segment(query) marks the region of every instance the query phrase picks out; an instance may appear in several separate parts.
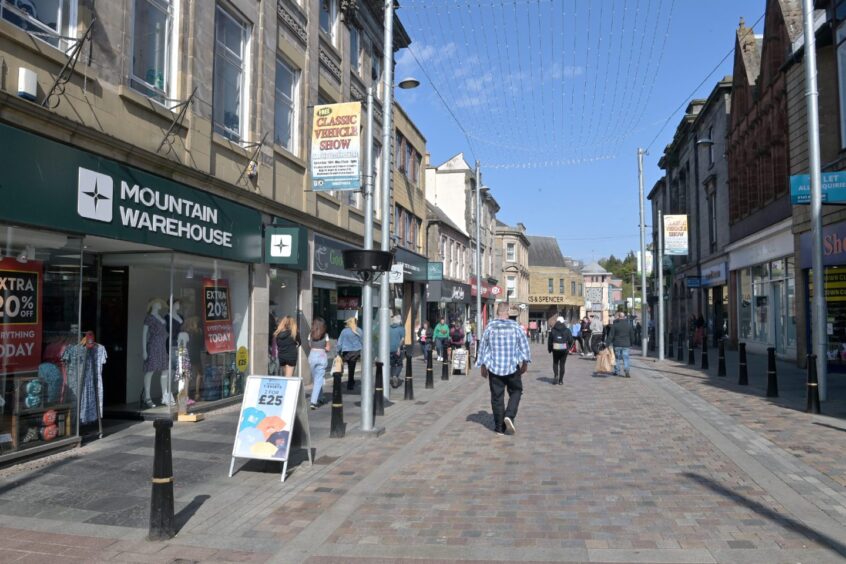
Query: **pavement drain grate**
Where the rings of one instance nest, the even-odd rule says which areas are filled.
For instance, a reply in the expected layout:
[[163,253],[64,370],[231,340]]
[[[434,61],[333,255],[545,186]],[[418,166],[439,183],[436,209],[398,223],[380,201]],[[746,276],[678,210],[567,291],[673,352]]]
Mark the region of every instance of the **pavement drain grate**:
[[316,465],[326,465],[331,464],[336,461],[337,461],[339,457],[335,457],[327,456],[324,455],[314,461],[315,466]]
[[329,493],[333,491],[333,489],[328,487],[318,487],[313,491],[320,493]]
[[170,562],[170,564],[199,564],[199,561],[185,559],[179,558],[180,559],[175,559]]
[[415,405],[425,405],[429,402],[427,401],[419,401],[415,402]]
[[355,472],[353,471],[343,471],[338,474],[346,476],[355,475]]
[[728,540],[727,543],[731,549],[752,549],[756,548],[755,544],[750,541],[746,540]]
[[401,493],[385,493],[384,496],[390,498],[400,498],[405,496],[405,494]]

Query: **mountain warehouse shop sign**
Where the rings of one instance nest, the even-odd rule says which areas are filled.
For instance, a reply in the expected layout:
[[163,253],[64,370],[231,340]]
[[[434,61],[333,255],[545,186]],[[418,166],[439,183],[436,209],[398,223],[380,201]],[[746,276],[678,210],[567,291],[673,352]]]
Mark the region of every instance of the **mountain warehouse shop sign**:
[[0,167],[4,172],[2,194],[15,205],[0,206],[0,219],[142,243],[181,251],[250,262],[260,262],[262,257],[262,221],[257,211],[206,192],[9,126],[0,125]]

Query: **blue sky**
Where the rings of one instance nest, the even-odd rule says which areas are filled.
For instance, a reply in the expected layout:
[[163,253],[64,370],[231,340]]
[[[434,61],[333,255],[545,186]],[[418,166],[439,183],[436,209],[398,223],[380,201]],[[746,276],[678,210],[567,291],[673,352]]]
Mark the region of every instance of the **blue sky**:
[[[413,74],[423,84],[414,91],[396,90],[396,97],[427,138],[432,164],[439,164],[462,150],[472,166],[474,157],[481,161],[484,185],[490,186],[501,207],[500,220],[513,224],[522,220],[530,234],[557,237],[564,254],[589,261],[613,254],[620,256],[639,248],[636,148],[652,144],[643,169],[646,194],[662,174],[656,165],[684,112],[672,113],[732,48],[740,16],[751,26],[763,14],[766,0],[454,0],[404,0],[398,13],[413,40],[412,51],[399,53],[396,79]],[[705,97],[721,77],[731,73],[732,55],[694,96]],[[458,119],[466,135],[446,109],[441,96]],[[660,134],[661,128],[669,116],[673,117]],[[762,21],[754,30],[762,33]]]

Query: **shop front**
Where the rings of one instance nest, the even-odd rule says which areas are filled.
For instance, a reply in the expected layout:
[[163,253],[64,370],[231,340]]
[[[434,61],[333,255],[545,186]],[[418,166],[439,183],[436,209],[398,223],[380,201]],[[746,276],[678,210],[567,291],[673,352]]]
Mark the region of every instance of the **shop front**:
[[273,354],[273,335],[280,322],[287,317],[295,319],[300,323],[302,306],[300,302],[303,272],[308,269],[308,232],[306,228],[291,223],[280,218],[274,218],[273,223],[265,228],[264,237],[264,261],[268,266],[268,362],[270,373],[275,374],[278,370],[278,360]]
[[[482,320],[483,326],[487,326],[489,319],[492,318],[494,305],[497,299],[503,296],[503,289],[489,280],[483,279],[481,283],[482,305]],[[477,291],[476,276],[471,276],[469,280],[469,284],[471,288],[471,296],[472,298],[470,312],[472,322],[475,323],[476,315],[476,301]]]
[[251,266],[261,260],[261,216],[257,211],[212,194],[10,126],[0,125],[5,147],[0,162],[8,205],[0,207],[0,263],[2,287],[2,357],[0,409],[0,459],[68,443],[109,414],[173,414],[178,406],[191,412],[203,404],[240,395],[247,365],[236,366],[236,350],[249,345]]
[[469,285],[454,281],[444,279],[439,281],[431,281],[427,283],[427,317],[431,325],[435,324],[442,316],[450,324],[457,320],[465,321],[468,317],[469,308],[471,303],[471,291]]
[[[827,330],[827,357],[829,370],[836,372],[846,372],[846,221],[823,227],[823,256]],[[800,252],[799,257],[802,274],[801,292],[805,305],[804,312],[810,312],[814,290],[812,282],[812,238],[810,232],[802,233],[799,239]],[[806,336],[806,343],[810,343],[812,320],[810,313],[806,313],[803,326]]]
[[392,285],[394,296],[393,306],[395,311],[402,316],[405,328],[406,338],[406,344],[413,344],[415,331],[423,322],[423,305],[426,299],[425,292],[428,273],[428,262],[426,257],[402,248],[396,248],[394,260],[394,267],[397,272],[402,271],[401,281]]
[[703,313],[705,318],[707,334],[711,339],[712,346],[716,346],[720,340],[728,336],[728,318],[729,296],[727,289],[727,273],[728,269],[725,256],[717,261],[713,261],[702,266],[701,270],[700,285],[704,301],[707,305]]
[[794,252],[793,236],[791,232],[791,220],[786,220],[761,233],[729,246],[729,264],[731,271],[731,281],[734,292],[737,337],[740,342],[745,342],[749,351],[765,355],[768,347],[774,347],[780,357],[796,357],[796,314]]
[[[312,304],[313,318],[321,317],[327,324],[330,338],[337,339],[347,319],[351,317],[361,319],[361,308],[362,282],[356,275],[344,268],[343,250],[357,248],[352,245],[320,235],[314,234],[313,255]],[[378,300],[374,300],[374,313],[378,305]]]

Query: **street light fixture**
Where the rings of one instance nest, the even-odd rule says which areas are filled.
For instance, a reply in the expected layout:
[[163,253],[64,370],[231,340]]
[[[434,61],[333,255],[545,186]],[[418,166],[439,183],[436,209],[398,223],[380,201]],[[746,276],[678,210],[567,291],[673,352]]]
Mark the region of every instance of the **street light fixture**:
[[399,88],[403,89],[408,90],[416,88],[420,85],[420,81],[415,78],[411,76],[409,76],[398,82]]

